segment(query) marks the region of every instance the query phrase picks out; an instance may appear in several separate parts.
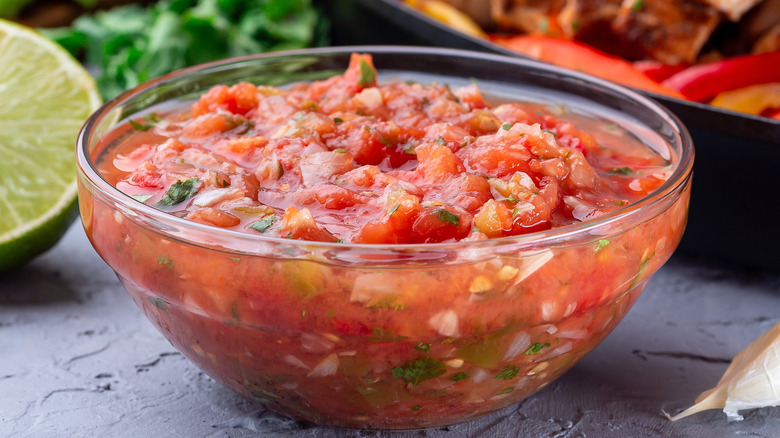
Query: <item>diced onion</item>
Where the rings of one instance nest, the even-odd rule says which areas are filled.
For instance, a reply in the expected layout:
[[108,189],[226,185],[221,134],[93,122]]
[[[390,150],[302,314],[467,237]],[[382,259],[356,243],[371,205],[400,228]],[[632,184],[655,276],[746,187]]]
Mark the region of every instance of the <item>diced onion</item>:
[[551,301],[548,301],[541,303],[541,315],[543,320],[547,321],[551,321],[557,319],[558,307],[558,303]]
[[444,336],[458,336],[459,332],[458,327],[458,317],[454,310],[447,310],[438,313],[430,318],[428,321],[430,326],[439,333]]
[[509,360],[513,359],[526,351],[531,345],[531,338],[529,334],[525,332],[519,332],[514,338],[512,342],[506,351],[504,355],[503,360]]
[[210,207],[223,201],[233,199],[237,197],[243,196],[242,190],[235,188],[222,188],[220,189],[214,189],[198,195],[193,199],[193,205],[200,207]]
[[562,355],[571,351],[573,347],[572,341],[566,341],[561,343],[554,348],[542,357],[543,360],[546,360]]
[[357,105],[372,108],[381,106],[384,102],[381,92],[378,88],[372,88],[366,88],[364,89],[354,97],[354,101]]
[[288,355],[283,358],[284,362],[288,364],[296,367],[305,369],[309,370],[311,368],[294,355]]
[[350,298],[351,302],[367,303],[381,297],[394,295],[399,292],[395,283],[385,273],[371,273],[361,275],[355,279],[353,289]]
[[489,378],[490,374],[485,370],[480,368],[473,372],[470,376],[473,383],[479,383]]
[[575,330],[565,330],[559,331],[557,335],[559,338],[576,339],[587,339],[588,331],[584,329],[577,329]]
[[329,351],[333,349],[334,343],[329,340],[317,335],[309,333],[303,333],[301,336],[301,345],[303,349],[308,352],[317,353],[324,353]]
[[315,368],[307,375],[310,377],[322,377],[334,375],[338,371],[339,362],[338,355],[334,353],[328,356],[315,366]]
[[519,272],[515,280],[514,285],[517,285],[527,278],[547,263],[551,259],[553,258],[553,254],[552,250],[546,249],[541,251],[523,254],[522,263],[519,268]]

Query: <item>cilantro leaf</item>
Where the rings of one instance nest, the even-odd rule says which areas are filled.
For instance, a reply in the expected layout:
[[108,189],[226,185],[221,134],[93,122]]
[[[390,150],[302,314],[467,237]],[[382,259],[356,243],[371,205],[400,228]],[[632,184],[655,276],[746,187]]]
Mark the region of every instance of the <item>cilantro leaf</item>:
[[268,215],[257,221],[250,223],[248,227],[261,233],[263,233],[268,230],[269,227],[279,219],[276,215]]
[[431,344],[424,344],[421,342],[419,342],[414,348],[420,351],[426,352],[430,352],[430,350]]
[[373,67],[369,64],[365,60],[361,59],[360,64],[360,76],[358,82],[358,86],[363,87],[368,87],[374,84],[376,79],[376,72]]
[[372,336],[368,337],[368,340],[374,342],[399,342],[408,338],[404,336],[396,335],[390,330],[375,326],[372,330],[373,332]]
[[137,131],[143,131],[143,132],[147,131],[152,128],[156,125],[156,123],[147,121],[145,119],[141,119],[142,121],[141,122],[133,120],[129,120],[129,123],[132,128]]
[[163,297],[159,296],[154,298],[152,297],[147,297],[150,302],[156,307],[170,314],[171,313],[169,309],[168,309],[166,305],[167,303],[166,301]]
[[163,269],[173,269],[174,265],[174,264],[173,260],[167,257],[161,255],[157,257],[157,261],[159,265],[161,265]]
[[614,168],[607,172],[611,174],[628,175],[633,175],[637,174],[634,170],[629,167],[625,166],[624,167]]
[[534,343],[523,353],[526,355],[535,355],[539,354],[542,348],[545,348],[550,346],[552,344],[548,343]]
[[425,358],[407,362],[401,366],[392,369],[392,374],[394,378],[402,378],[403,380],[416,386],[426,380],[437,378],[446,373],[444,364],[431,358],[427,357]]
[[441,221],[449,223],[458,227],[460,223],[460,218],[456,215],[452,213],[447,210],[442,208],[438,210],[438,217]]
[[300,48],[316,45],[326,45],[328,24],[311,0],[161,0],[144,7],[137,5],[122,6],[80,17],[68,28],[44,30],[45,34],[56,41],[94,70],[101,93],[106,100],[142,82],[183,67],[229,57],[276,50]]
[[199,180],[198,178],[191,178],[183,181],[178,181],[173,184],[164,195],[155,205],[159,207],[169,207],[177,205],[183,202],[190,197],[195,194],[198,190],[196,186]]
[[132,198],[142,203],[144,203],[148,200],[152,198],[155,195],[149,194],[145,195],[131,195]]
[[602,239],[600,240],[599,240],[596,248],[594,249],[594,253],[598,252],[599,251],[604,248],[610,244],[610,241],[607,239]]
[[507,365],[495,378],[500,379],[508,380],[517,377],[519,371],[519,367],[511,365]]
[[468,374],[464,373],[465,372],[460,372],[452,377],[451,380],[457,382],[464,379],[468,378]]

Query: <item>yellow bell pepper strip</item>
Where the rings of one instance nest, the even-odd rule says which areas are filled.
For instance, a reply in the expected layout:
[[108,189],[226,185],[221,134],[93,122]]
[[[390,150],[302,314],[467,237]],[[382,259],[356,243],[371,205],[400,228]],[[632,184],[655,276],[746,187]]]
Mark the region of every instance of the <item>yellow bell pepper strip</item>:
[[756,115],[767,115],[775,110],[780,109],[780,82],[775,83],[761,84],[724,92],[718,94],[710,103],[713,106]]
[[538,35],[528,35],[506,36],[494,35],[490,37],[494,42],[521,54],[563,67],[590,74],[624,85],[672,97],[683,98],[681,93],[663,86],[654,81],[626,60],[607,54],[587,45],[569,40]]
[[445,24],[451,28],[460,32],[479,38],[486,38],[486,35],[478,24],[468,15],[451,5],[441,1],[435,0],[404,0],[404,3]]
[[722,92],[739,89],[753,85],[780,82],[780,51],[740,56],[725,59],[720,61],[696,65],[686,69],[674,75],[663,81],[662,85],[678,91],[691,100],[705,102]]

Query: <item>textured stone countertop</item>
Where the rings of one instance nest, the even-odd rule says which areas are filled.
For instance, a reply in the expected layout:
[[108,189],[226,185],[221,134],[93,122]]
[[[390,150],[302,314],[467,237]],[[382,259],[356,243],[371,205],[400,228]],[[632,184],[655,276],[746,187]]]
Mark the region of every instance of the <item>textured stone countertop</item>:
[[729,270],[718,263],[676,255],[660,270],[623,322],[597,349],[563,377],[526,400],[480,420],[439,429],[394,433],[326,429],[286,419],[245,401],[200,372],[159,335],[126,294],[108,266],[93,251],[79,223],[74,225],[58,246],[26,267],[0,276],[0,437],[290,437],[537,437],[780,437],[780,407],[743,412],[745,421],[729,422],[721,411],[709,411],[675,423],[668,422],[661,411],[675,413],[690,404],[699,393],[715,384],[735,353],[780,319],[780,276]]

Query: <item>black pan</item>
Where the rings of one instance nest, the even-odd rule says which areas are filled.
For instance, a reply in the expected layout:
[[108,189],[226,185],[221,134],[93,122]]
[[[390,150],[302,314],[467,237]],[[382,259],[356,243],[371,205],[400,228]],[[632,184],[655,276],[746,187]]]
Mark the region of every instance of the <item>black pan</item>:
[[[777,192],[780,157],[780,121],[723,110],[699,103],[686,101],[637,90],[657,100],[674,112],[689,128],[697,149],[689,223],[680,250],[717,257],[742,266],[780,272],[780,231],[774,228],[779,224],[780,210]],[[403,4],[400,0],[330,0],[325,4],[332,17],[334,44],[416,44],[466,49],[524,57],[495,44],[460,33]]]

